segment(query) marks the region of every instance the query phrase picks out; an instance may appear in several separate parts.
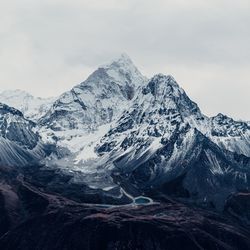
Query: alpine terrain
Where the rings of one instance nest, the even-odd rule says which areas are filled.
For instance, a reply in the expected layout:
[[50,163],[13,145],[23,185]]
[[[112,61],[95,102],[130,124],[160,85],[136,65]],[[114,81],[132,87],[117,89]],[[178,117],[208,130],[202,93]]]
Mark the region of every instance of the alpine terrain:
[[127,55],[123,54],[111,62],[98,68],[84,81],[56,98],[43,99],[34,97],[20,90],[3,92],[0,97],[0,249],[42,250],[47,249],[116,249],[120,250],[133,249],[250,249],[250,122],[236,121],[221,113],[214,117],[205,116],[196,103],[192,101],[171,75],[157,74],[150,79],[143,76]]
[[47,113],[56,98],[43,98],[35,97],[28,93],[24,91],[20,90],[10,90],[8,91],[4,91],[0,93],[0,102],[6,104],[19,110],[23,113],[26,118],[36,121],[40,118]]

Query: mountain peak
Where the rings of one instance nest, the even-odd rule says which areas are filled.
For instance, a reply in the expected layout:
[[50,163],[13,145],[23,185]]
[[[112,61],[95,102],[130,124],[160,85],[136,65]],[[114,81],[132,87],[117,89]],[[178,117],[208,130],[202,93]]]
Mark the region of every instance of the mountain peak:
[[122,78],[123,80],[127,80],[129,84],[133,82],[136,85],[140,85],[144,82],[146,81],[146,77],[144,77],[127,54],[123,53],[121,55],[114,59],[109,63],[104,65],[105,66],[99,67],[104,69],[106,69],[105,70],[109,76],[113,77],[117,82],[118,79],[118,81]]
[[124,67],[126,65],[130,65],[135,67],[133,62],[129,56],[125,53],[123,53],[121,54],[117,57],[113,59],[108,63],[105,64],[101,67],[105,68],[109,68],[113,66],[117,66]]
[[154,76],[153,76],[151,80],[148,83],[144,90],[144,94],[148,94],[149,92],[155,97],[160,97],[164,98],[167,96],[178,96],[181,94],[183,94],[183,90],[180,88],[178,84],[175,80],[171,75],[158,74]]
[[215,116],[211,118],[227,118],[227,116],[221,113],[219,113]]
[[219,113],[215,116],[211,117],[212,120],[218,122],[223,122],[221,121],[226,122],[238,122],[232,119],[234,118],[232,118],[224,114],[220,113]]
[[147,82],[147,78],[141,74],[141,73],[134,64],[133,62],[127,54],[124,53],[120,55],[120,56],[113,60],[111,62],[101,66],[95,71],[91,74],[85,82],[81,83],[82,86],[85,86],[87,82],[96,82],[99,78],[98,82],[100,82],[104,80],[104,78],[106,82],[113,82],[119,85],[120,86],[133,86],[137,87],[145,85],[145,82]]
[[179,87],[178,83],[176,81],[172,75],[165,75],[161,73],[156,74],[154,77],[153,75],[152,81],[157,81],[159,83],[167,84],[177,86],[175,87]]
[[54,103],[52,108],[48,113],[41,121],[42,124],[51,124],[51,128],[58,130],[66,128],[82,128],[87,131],[95,129],[99,126],[109,123],[123,112],[126,106],[134,97],[139,87],[146,84],[147,80],[134,65],[130,58],[126,54],[122,54],[118,59],[114,60],[110,63],[100,67],[96,70],[84,81],[59,97]]
[[117,57],[116,61],[123,61],[132,62],[132,61],[128,54],[124,53],[122,53]]

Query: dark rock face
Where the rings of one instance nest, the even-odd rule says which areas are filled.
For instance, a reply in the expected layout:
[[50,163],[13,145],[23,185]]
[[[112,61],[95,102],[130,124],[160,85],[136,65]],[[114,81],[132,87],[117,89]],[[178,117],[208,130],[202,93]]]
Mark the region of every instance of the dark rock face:
[[240,136],[250,129],[249,125],[247,123],[240,121],[235,121],[231,118],[220,113],[216,116],[211,118],[213,119],[212,120],[213,128],[211,132],[213,136],[218,136],[225,137],[229,136],[234,137]]
[[15,109],[4,104],[0,104],[0,165],[9,166],[29,166],[33,164],[37,164],[52,152],[54,148],[50,145],[43,143],[40,136],[36,130],[37,128],[35,123],[25,118],[21,112]]
[[6,206],[4,197],[1,191],[0,196],[0,215],[1,213],[0,219],[0,223],[1,227],[0,228],[0,235],[2,235],[6,232],[7,232],[10,227],[10,222],[8,214],[6,213],[5,206]]
[[32,149],[37,145],[39,138],[38,134],[32,131],[35,126],[36,125],[32,122],[24,118],[22,113],[20,111],[6,105],[0,103],[0,136],[14,142],[23,147],[28,149]]
[[234,217],[238,219],[243,223],[249,225],[250,227],[250,193],[248,192],[239,192],[241,193],[236,193],[232,195],[227,199],[224,210],[228,213]]
[[11,114],[16,115],[22,117],[23,117],[23,116],[22,112],[12,107],[7,106],[9,105],[3,104],[1,102],[0,107],[0,113],[3,117],[3,115],[11,113]]

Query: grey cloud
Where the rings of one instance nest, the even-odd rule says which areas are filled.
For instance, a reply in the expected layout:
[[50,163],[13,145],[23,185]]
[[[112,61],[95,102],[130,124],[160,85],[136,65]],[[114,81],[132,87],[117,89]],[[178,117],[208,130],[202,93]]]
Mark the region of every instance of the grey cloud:
[[209,115],[214,115],[219,112],[223,112],[236,118],[250,119],[249,107],[250,79],[250,33],[249,29],[250,21],[250,2],[242,0],[237,1],[214,0],[210,1],[194,0],[187,1],[175,0],[157,0],[153,1],[143,0],[91,0],[51,0],[13,0],[3,1],[0,12],[0,65],[1,69],[0,80],[1,89],[19,88],[27,90],[36,95],[48,96],[60,94],[86,78],[88,74],[99,65],[123,52],[129,54],[144,74],[148,76],[161,72],[174,75],[180,84],[201,107],[204,112]]

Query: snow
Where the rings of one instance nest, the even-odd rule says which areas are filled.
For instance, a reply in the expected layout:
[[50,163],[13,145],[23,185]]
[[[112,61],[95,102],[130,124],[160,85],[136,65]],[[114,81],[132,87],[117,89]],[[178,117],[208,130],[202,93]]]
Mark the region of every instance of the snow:
[[[89,76],[86,81],[74,87],[69,91],[61,95],[54,103],[53,107],[47,112],[46,116],[41,119],[39,132],[44,142],[55,143],[60,148],[67,148],[74,157],[74,165],[83,164],[88,161],[98,157],[95,152],[95,146],[99,143],[101,138],[109,131],[114,121],[120,117],[125,109],[129,106],[132,101],[127,85],[134,91],[140,86],[144,86],[147,80],[138,70],[133,64],[127,55],[121,55],[120,57],[108,64],[100,67]],[[62,112],[66,115],[54,115]]]
[[46,113],[52,105],[55,98],[43,98],[35,97],[28,93],[24,91],[20,90],[7,90],[0,93],[0,102],[4,103],[19,110],[23,113],[25,117],[34,121],[36,121],[44,115],[46,114]]
[[78,150],[79,153],[78,154],[76,158],[75,163],[78,164],[79,162],[83,162],[88,160],[91,159],[96,158],[98,157],[95,152],[95,148],[97,143],[99,143],[100,139],[108,132],[111,126],[111,124],[107,124],[99,127],[97,131],[94,132],[96,133],[92,133],[88,135],[84,136],[83,140],[84,142],[84,144],[81,150]]
[[[128,80],[137,85],[137,87],[144,85],[147,80],[147,78],[141,75],[139,71],[135,66],[132,61],[127,54],[123,53],[118,58],[114,59],[111,63],[101,66],[103,68],[107,70],[107,74],[112,77],[115,82],[122,85]],[[129,74],[130,78],[128,79],[127,77]]]

